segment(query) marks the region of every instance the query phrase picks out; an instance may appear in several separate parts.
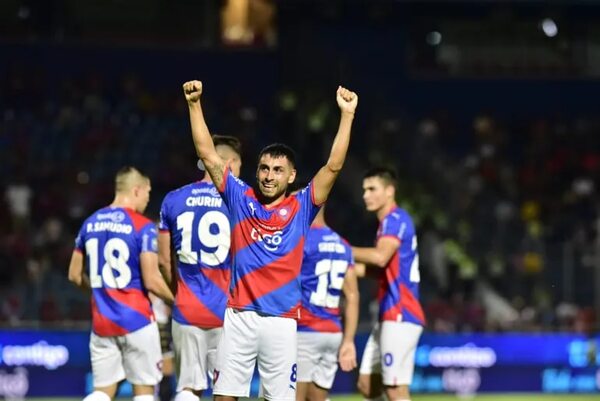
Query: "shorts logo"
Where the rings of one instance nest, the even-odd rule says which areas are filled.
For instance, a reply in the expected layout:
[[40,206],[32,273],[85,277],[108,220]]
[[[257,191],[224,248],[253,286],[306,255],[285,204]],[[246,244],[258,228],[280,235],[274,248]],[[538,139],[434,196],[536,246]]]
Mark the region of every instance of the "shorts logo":
[[213,374],[213,383],[214,385],[217,381],[219,377],[219,373],[220,373],[218,370],[214,369]]
[[393,355],[390,353],[385,353],[384,356],[383,361],[384,359],[384,365],[387,367],[391,366],[393,363]]

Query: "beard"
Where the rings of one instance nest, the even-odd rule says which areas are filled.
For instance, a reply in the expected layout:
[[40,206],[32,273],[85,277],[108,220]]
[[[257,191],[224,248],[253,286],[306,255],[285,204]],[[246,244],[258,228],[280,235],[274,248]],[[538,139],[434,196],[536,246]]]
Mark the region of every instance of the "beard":
[[287,188],[282,188],[278,186],[275,189],[275,191],[267,193],[264,192],[264,187],[258,182],[255,187],[255,193],[259,196],[261,203],[270,203],[285,194]]

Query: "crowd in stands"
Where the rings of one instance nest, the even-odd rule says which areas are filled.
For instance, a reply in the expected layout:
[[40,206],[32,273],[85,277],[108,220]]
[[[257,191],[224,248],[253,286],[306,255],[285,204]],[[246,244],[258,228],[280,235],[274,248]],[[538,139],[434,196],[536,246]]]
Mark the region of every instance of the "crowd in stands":
[[[600,261],[600,197],[600,119],[591,116],[575,117],[547,116],[514,120],[496,117],[491,111],[454,119],[450,112],[432,110],[425,116],[412,116],[398,109],[383,113],[376,106],[360,103],[361,121],[353,135],[349,160],[331,198],[327,212],[329,224],[354,243],[362,246],[373,242],[377,221],[364,212],[361,197],[361,171],[374,164],[388,164],[398,171],[400,187],[398,202],[415,216],[419,234],[422,298],[430,332],[504,331],[568,331],[589,332],[598,328],[594,308],[594,270]],[[112,201],[113,173],[124,164],[136,165],[153,179],[149,216],[156,219],[162,197],[170,190],[202,176],[196,167],[185,106],[180,90],[158,91],[148,88],[138,75],[124,75],[112,82],[96,74],[52,83],[58,90],[49,93],[41,71],[12,71],[0,84],[0,217],[5,224],[0,225],[0,324],[12,326],[35,322],[66,324],[90,319],[89,298],[66,281],[66,272],[76,233],[85,216]],[[243,143],[244,164],[241,177],[253,182],[255,158],[260,147],[276,140],[290,144],[298,153],[300,176],[307,179],[323,161],[335,131],[336,109],[332,94],[318,87],[290,88],[274,94],[270,111],[237,94],[215,98],[206,93],[207,121],[216,132],[238,136]],[[369,322],[373,312],[368,303],[375,285],[363,282],[362,322]]]

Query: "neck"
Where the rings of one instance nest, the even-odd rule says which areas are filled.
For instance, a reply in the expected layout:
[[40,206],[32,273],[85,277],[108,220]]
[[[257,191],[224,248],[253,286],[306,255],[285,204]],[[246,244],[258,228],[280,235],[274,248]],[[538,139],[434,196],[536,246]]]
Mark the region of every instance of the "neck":
[[117,207],[126,208],[134,210],[136,210],[135,205],[132,198],[129,196],[125,194],[116,194],[114,199],[110,206],[113,207]]
[[263,195],[260,191],[261,190],[255,190],[255,195],[256,193],[257,198],[262,205],[268,208],[270,208],[274,207],[278,205],[284,201],[286,197],[286,193],[282,193],[279,197],[275,198],[268,198]]
[[209,183],[211,183],[212,184],[213,182],[208,173],[205,173],[204,176],[200,182]]
[[379,221],[381,221],[397,206],[395,202],[396,201],[391,201],[377,211],[376,214]]

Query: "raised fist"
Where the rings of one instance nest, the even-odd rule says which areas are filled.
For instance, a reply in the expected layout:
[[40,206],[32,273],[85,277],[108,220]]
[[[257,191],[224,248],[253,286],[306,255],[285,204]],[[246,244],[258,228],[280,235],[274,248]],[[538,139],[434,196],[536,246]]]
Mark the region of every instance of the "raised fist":
[[342,112],[354,113],[357,106],[358,100],[358,95],[355,93],[343,87],[339,86],[337,90],[336,97],[337,102],[339,107]]
[[199,101],[203,86],[201,81],[193,80],[194,81],[189,81],[183,84],[183,89],[186,100],[190,103],[193,103]]

